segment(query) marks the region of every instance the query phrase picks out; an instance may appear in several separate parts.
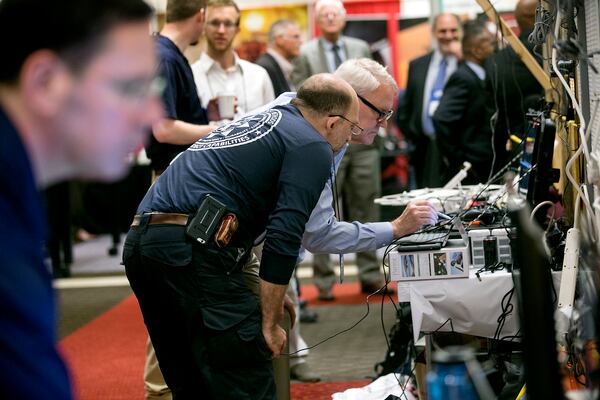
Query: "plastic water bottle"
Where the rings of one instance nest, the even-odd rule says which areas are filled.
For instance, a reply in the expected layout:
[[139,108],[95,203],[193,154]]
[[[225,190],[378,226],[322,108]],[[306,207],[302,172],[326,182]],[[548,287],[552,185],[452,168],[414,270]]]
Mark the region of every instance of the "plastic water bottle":
[[456,347],[452,346],[435,352],[432,356],[432,367],[426,378],[427,392],[429,400],[478,400],[479,398],[472,382],[468,374],[465,362],[474,358],[473,349],[464,347]]

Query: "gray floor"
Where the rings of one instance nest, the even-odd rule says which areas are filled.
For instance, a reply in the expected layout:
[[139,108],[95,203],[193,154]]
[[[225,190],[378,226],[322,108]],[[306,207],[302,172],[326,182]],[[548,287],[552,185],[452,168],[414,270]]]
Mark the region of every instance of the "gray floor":
[[[90,241],[75,245],[74,263],[71,267],[72,278],[54,280],[60,307],[59,334],[61,338],[89,322],[131,294],[119,257],[109,257],[107,252],[110,242],[108,237],[99,237]],[[343,333],[311,350],[308,360],[313,370],[321,375],[324,380],[352,380],[374,377],[374,364],[384,359],[386,351],[386,340],[382,324],[383,319],[387,333],[395,320],[395,310],[391,304],[383,305],[383,312],[378,298],[370,305],[368,314],[364,320],[347,332]],[[329,337],[349,328],[367,314],[367,305],[321,306],[314,308],[319,316],[318,323],[303,324],[301,330],[304,340],[311,346]],[[306,263],[300,266],[300,276],[303,283],[310,282],[310,265]],[[351,265],[353,257],[348,257],[347,279],[355,279],[355,268]]]

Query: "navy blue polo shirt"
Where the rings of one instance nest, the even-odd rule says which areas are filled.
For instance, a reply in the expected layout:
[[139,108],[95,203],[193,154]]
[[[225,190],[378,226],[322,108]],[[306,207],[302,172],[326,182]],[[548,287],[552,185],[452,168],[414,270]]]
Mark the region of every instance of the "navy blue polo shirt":
[[36,187],[30,162],[20,138],[4,111],[0,109],[0,339],[0,397],[15,399],[71,399],[71,394],[67,370],[56,349],[56,311],[50,274],[43,261],[43,243],[46,232],[46,217],[43,211],[40,195]]
[[178,157],[150,189],[138,208],[138,213],[155,211],[194,214],[206,194],[210,194],[226,205],[229,211],[237,215],[239,222],[238,232],[234,235],[235,245],[251,248],[254,239],[266,230],[266,237],[261,261],[260,276],[267,281],[279,284],[287,284],[295,266],[305,225],[330,175],[333,158],[333,151],[327,142],[302,116],[297,108],[292,104],[276,107],[261,113],[248,116],[218,128],[205,138],[198,141]]
[[[176,45],[168,38],[159,34],[155,34],[155,46],[159,62],[158,75],[165,80],[166,86],[162,96],[164,107],[165,117],[170,119],[179,120],[193,124],[204,125],[208,124],[207,112],[201,105],[194,80],[191,68],[186,58]],[[152,168],[156,170],[164,170],[175,156],[186,149],[190,145],[178,145],[159,143],[152,134],[150,142],[146,148],[147,155],[151,160]]]

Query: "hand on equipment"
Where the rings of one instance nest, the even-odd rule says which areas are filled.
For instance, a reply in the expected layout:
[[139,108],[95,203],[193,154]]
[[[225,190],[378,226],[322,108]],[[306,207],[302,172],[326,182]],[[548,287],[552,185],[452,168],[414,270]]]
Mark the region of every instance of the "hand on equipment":
[[438,220],[437,210],[433,207],[429,201],[425,200],[416,200],[407,204],[406,208],[400,216],[391,222],[393,227],[394,238],[398,238],[412,233],[420,229],[424,225],[435,225]]

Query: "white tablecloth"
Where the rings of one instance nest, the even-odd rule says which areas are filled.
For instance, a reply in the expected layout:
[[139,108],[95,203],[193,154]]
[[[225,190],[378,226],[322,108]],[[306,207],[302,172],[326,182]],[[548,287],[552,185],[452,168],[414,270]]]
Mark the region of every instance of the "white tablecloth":
[[[505,271],[490,272],[480,273],[481,281],[475,276],[475,271],[471,270],[469,279],[454,279],[402,282],[398,282],[398,298],[400,302],[410,302],[415,342],[419,337],[421,332],[425,333],[437,330],[444,331],[453,331],[468,334],[493,338],[498,325],[498,317],[502,314],[501,301],[505,294],[514,287],[511,274]],[[514,307],[513,311],[506,319],[500,337],[510,336],[518,334],[517,293],[513,293],[511,302]],[[557,291],[560,286],[560,273],[553,273],[554,284]],[[449,322],[439,329],[450,317],[452,321],[452,328]]]

